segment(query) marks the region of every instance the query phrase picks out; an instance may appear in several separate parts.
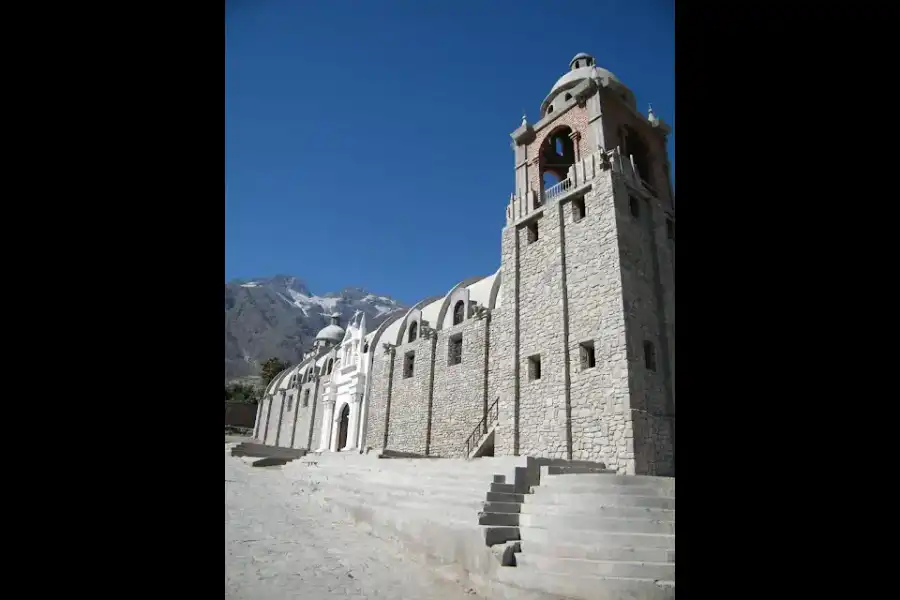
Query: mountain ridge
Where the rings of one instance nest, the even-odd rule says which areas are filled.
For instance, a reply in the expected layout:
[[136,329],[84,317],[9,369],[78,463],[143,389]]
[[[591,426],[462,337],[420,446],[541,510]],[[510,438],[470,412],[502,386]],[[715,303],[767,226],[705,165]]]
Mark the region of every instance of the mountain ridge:
[[367,328],[371,331],[392,314],[409,307],[387,295],[376,294],[357,286],[348,286],[339,291],[319,295],[313,294],[303,279],[294,276],[280,274],[271,277],[233,280],[225,283],[225,381],[258,374],[262,362],[273,356],[292,363],[298,362],[304,353],[312,348],[315,335],[330,322],[331,313],[340,314],[340,324],[344,327],[357,310],[366,315]]

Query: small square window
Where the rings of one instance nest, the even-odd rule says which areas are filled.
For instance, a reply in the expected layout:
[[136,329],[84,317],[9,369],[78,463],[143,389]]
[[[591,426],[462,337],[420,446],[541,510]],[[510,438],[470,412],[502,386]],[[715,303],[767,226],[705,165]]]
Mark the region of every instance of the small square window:
[[310,390],[306,389],[304,393],[302,405],[304,407],[308,407],[309,400]]
[[540,355],[535,355],[528,358],[528,375],[529,381],[533,381],[541,379],[541,360]]
[[656,357],[655,348],[652,342],[648,341],[644,341],[643,345],[645,366],[648,370],[652,371],[656,371],[657,366],[656,361]]
[[404,361],[403,378],[409,378],[413,377],[414,371],[414,352],[407,352],[404,357]]
[[537,219],[527,224],[527,240],[529,244],[536,242],[539,238],[539,232]]
[[461,363],[462,351],[462,334],[460,333],[450,337],[448,345],[448,365],[457,365]]
[[583,219],[586,213],[585,201],[583,197],[573,200],[572,204],[573,218],[573,222],[578,222]]
[[580,347],[581,369],[584,370],[592,368],[596,366],[594,343],[592,339],[591,341],[581,342]]
[[629,207],[632,217],[636,219],[640,217],[640,202],[636,197],[632,196],[629,199]]
[[675,240],[675,224],[673,219],[667,217],[666,224],[667,236],[669,240]]

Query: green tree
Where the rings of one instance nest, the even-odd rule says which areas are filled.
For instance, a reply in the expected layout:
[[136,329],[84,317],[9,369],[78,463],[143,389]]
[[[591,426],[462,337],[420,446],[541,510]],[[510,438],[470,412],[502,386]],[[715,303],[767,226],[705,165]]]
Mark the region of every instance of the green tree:
[[275,376],[288,367],[288,363],[284,362],[277,358],[273,357],[266,360],[261,367],[261,373],[264,388],[268,386]]

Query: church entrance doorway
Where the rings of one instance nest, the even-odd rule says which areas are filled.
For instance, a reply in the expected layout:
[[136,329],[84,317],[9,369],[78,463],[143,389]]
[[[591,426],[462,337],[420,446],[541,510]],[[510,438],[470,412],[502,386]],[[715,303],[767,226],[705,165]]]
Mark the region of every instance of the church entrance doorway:
[[336,449],[338,452],[346,446],[348,431],[349,419],[349,405],[345,404],[342,409],[340,417],[338,432],[338,443]]

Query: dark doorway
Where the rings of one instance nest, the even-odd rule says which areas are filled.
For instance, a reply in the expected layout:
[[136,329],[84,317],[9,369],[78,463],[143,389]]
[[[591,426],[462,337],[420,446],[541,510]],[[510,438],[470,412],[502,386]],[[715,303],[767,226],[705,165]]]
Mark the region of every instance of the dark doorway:
[[341,451],[346,445],[348,432],[349,416],[349,405],[345,404],[341,412],[339,426],[337,451]]

